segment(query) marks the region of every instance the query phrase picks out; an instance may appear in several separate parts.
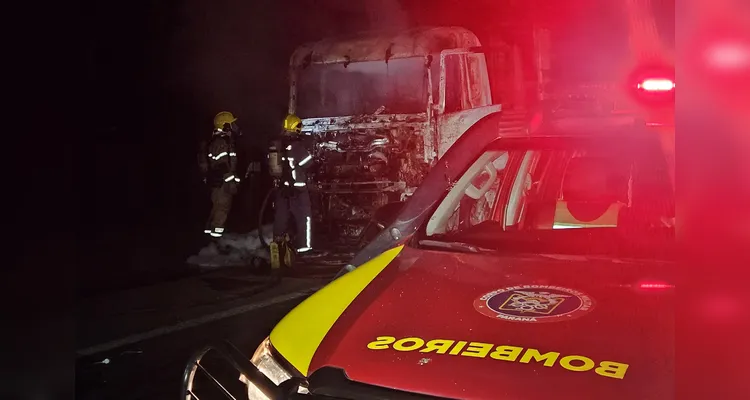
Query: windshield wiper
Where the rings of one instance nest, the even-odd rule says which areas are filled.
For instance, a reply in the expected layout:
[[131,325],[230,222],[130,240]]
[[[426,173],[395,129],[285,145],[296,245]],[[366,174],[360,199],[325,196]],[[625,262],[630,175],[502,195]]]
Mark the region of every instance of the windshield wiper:
[[469,244],[461,242],[450,241],[424,240],[420,240],[417,244],[430,248],[444,249],[457,252],[472,253],[477,253],[486,252],[491,250],[479,247]]

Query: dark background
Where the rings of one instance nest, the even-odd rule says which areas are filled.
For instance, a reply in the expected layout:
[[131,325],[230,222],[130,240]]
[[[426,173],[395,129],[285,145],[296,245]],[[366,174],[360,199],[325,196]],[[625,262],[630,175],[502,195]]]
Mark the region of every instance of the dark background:
[[[248,155],[261,156],[266,138],[277,131],[287,105],[287,60],[295,47],[303,42],[370,27],[363,2],[292,0],[250,2],[230,0],[206,1],[190,0],[100,2],[95,10],[94,36],[90,37],[89,78],[94,91],[97,135],[95,155],[96,185],[90,213],[92,235],[88,239],[91,259],[78,274],[79,289],[83,294],[182,274],[185,269],[185,259],[206,244],[202,231],[210,205],[208,195],[197,169],[196,156],[199,141],[210,136],[213,115],[226,109],[236,115],[245,134],[238,144],[242,164],[247,161]],[[228,230],[245,231],[254,228],[259,197],[264,194],[256,187],[245,187],[236,199]]]
[[[197,169],[196,156],[199,141],[208,137],[214,114],[225,109],[237,115],[245,134],[239,145],[241,163],[251,157],[262,159],[267,137],[276,132],[287,106],[287,62],[294,48],[304,42],[357,31],[425,25],[462,25],[474,31],[485,44],[501,37],[519,41],[531,26],[526,22],[533,18],[550,22],[559,28],[558,51],[567,56],[562,64],[566,79],[605,78],[625,61],[627,40],[622,10],[608,2],[585,0],[546,2],[534,9],[529,1],[389,0],[270,0],[250,1],[228,0],[149,0],[99,2],[86,10],[85,40],[90,106],[87,126],[93,129],[93,145],[86,149],[93,163],[87,170],[90,193],[81,203],[84,232],[80,238],[82,259],[77,268],[78,294],[87,294],[178,276],[186,272],[185,259],[206,243],[201,233],[210,203]],[[264,185],[246,186],[236,198],[228,230],[247,231],[256,227],[258,202],[264,193]],[[674,32],[667,19],[664,32]],[[673,11],[673,0],[664,3]]]

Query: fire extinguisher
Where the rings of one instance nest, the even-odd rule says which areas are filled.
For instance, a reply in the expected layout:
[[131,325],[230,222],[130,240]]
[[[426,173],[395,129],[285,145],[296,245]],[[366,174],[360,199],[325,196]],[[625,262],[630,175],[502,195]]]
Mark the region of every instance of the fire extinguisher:
[[[282,143],[279,139],[272,142],[269,148],[267,157],[268,161],[269,174],[273,179],[273,186],[265,196],[260,208],[258,225],[260,230],[263,226],[265,211],[268,204],[275,191],[279,189],[279,184],[283,173],[282,154]],[[263,245],[271,251],[272,265],[274,264],[274,254],[276,254],[276,265],[280,264],[278,244],[273,243],[266,243],[263,233],[259,232],[260,239]],[[277,246],[274,248],[271,246]]]
[[284,235],[283,237],[277,238],[269,245],[269,247],[271,258],[271,267],[273,272],[277,272],[283,268],[291,268],[294,260],[294,251],[291,245],[289,235]]
[[281,179],[283,171],[282,156],[282,144],[279,140],[273,142],[269,148],[268,155],[269,174],[276,180]]

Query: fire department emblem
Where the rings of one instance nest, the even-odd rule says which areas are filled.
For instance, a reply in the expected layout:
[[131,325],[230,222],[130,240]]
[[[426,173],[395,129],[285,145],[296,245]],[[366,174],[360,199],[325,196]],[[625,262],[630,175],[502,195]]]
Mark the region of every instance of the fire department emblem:
[[474,305],[475,309],[481,313],[490,317],[508,321],[537,323],[569,320],[590,312],[594,305],[593,300],[588,295],[572,289],[557,286],[539,285],[523,285],[500,289],[483,295],[475,300]]

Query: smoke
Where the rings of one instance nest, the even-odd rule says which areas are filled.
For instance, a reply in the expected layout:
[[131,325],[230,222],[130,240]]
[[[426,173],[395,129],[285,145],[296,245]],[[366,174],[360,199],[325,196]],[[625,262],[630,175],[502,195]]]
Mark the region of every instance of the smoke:
[[[254,259],[270,260],[270,256],[267,249],[263,245],[260,239],[258,229],[246,234],[228,234],[216,241],[211,243],[199,251],[197,255],[190,256],[187,261],[189,264],[198,266],[204,268],[214,268],[251,265]],[[272,241],[272,225],[267,225],[262,228],[265,241],[268,243]]]
[[407,29],[409,25],[409,21],[408,14],[398,0],[369,0],[365,2],[365,9],[371,29],[386,30],[400,30]]
[[248,2],[237,0],[220,0],[209,2],[197,0],[186,0],[179,12],[179,30],[172,36],[172,77],[175,96],[193,104],[194,115],[185,116],[194,120],[195,125],[210,129],[211,118],[218,111],[227,110],[237,114],[246,134],[253,136],[260,143],[276,130],[285,113],[288,102],[288,60],[295,48],[306,42],[316,41],[326,37],[348,34],[358,31],[383,27],[405,27],[406,15],[396,0],[370,0],[366,3],[335,0],[280,0],[276,2]]

